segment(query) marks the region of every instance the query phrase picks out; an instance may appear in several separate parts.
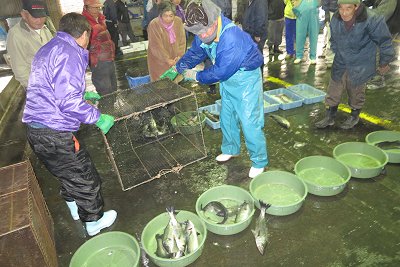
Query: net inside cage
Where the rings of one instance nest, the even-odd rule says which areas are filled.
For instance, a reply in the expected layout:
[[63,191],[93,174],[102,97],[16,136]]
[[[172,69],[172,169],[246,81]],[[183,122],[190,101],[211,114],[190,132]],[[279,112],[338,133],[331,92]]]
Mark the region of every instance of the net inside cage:
[[104,96],[99,105],[99,109],[104,113],[115,116],[115,124],[104,137],[108,153],[122,187],[125,191],[149,182],[171,172],[178,172],[184,167],[207,157],[203,134],[205,119],[204,115],[199,113],[195,94],[191,91],[178,85],[167,79],[137,86],[134,90],[128,89]]

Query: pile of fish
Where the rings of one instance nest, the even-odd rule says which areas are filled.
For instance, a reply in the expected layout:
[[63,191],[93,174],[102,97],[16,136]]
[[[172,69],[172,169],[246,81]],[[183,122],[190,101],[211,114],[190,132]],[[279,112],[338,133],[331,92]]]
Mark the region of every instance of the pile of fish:
[[221,224],[231,224],[241,222],[246,220],[250,215],[252,210],[250,204],[245,201],[240,204],[233,200],[224,200],[222,201],[212,201],[208,203],[204,207],[201,205],[201,209],[205,218],[209,221],[214,223]]
[[268,235],[269,235],[267,227],[265,218],[266,210],[271,206],[270,204],[266,204],[260,200],[260,208],[261,208],[259,217],[257,219],[255,228],[252,232],[255,238],[256,245],[259,251],[263,256],[264,254],[265,246],[267,245],[268,241]]
[[280,103],[286,104],[289,103],[293,102],[293,101],[290,97],[285,94],[281,93],[283,94],[279,94],[273,95],[274,94],[268,95],[272,98]]
[[202,113],[209,119],[213,122],[219,122],[220,118],[219,120],[219,115],[215,114],[212,113],[205,109],[201,111],[203,112]]
[[157,248],[155,253],[157,256],[162,258],[177,259],[183,256],[188,255],[192,253],[198,249],[199,245],[199,237],[194,225],[192,221],[188,220],[182,223],[177,221],[175,214],[174,206],[166,209],[170,217],[169,221],[162,234],[158,234],[155,236],[157,244]]
[[148,138],[152,138],[164,135],[167,133],[168,133],[168,125],[164,122],[162,126],[158,126],[153,116],[154,115],[151,115],[148,123],[143,126],[143,133],[144,137]]

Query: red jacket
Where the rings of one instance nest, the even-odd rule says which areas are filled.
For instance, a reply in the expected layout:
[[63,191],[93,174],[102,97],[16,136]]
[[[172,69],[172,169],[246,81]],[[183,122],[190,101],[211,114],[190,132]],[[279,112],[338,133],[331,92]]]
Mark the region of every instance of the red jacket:
[[90,66],[95,67],[99,61],[113,61],[115,57],[115,46],[107,29],[105,22],[105,16],[102,14],[100,14],[97,21],[85,10],[83,10],[82,15],[86,17],[92,28],[90,39],[89,56],[90,54]]

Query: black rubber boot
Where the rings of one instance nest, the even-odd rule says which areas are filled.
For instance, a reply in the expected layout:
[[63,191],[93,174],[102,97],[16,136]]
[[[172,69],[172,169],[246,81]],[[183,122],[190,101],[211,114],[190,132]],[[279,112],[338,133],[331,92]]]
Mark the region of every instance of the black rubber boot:
[[354,126],[358,124],[359,120],[360,109],[353,109],[352,108],[351,115],[348,119],[344,121],[340,127],[342,129],[350,129],[354,127]]
[[326,117],[323,119],[317,122],[315,125],[317,128],[321,129],[325,128],[329,126],[333,126],[335,122],[336,113],[337,113],[338,106],[333,106],[335,107],[329,107],[326,112]]
[[279,48],[279,46],[275,45],[274,48],[273,52],[274,50],[274,54],[282,54],[283,53]]

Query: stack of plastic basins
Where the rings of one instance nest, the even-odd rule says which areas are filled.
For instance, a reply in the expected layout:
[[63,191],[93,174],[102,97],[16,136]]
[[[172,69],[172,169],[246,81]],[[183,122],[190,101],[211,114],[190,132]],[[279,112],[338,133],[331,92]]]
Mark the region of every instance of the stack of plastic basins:
[[0,266],[8,267],[27,266],[54,267],[58,266],[54,238],[53,222],[34,174],[33,170],[29,161],[19,163],[1,168],[0,169]]

